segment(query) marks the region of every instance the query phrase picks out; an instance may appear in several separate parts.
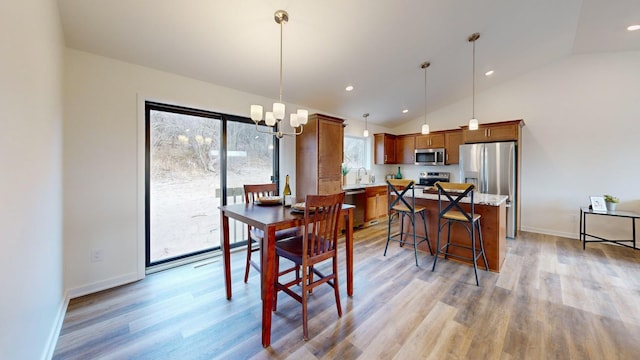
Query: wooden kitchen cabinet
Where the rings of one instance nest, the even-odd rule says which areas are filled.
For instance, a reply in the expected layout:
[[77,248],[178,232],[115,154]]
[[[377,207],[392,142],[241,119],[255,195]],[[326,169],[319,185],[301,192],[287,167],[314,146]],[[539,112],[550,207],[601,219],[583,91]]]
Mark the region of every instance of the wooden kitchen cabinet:
[[374,134],[374,154],[375,164],[396,164],[396,136],[394,135],[383,133],[378,134]]
[[525,123],[521,120],[513,120],[504,122],[480,124],[478,130],[469,130],[467,126],[463,126],[463,139],[464,143],[476,143],[502,141],[517,141],[519,140],[521,128]]
[[449,130],[444,133],[445,163],[446,165],[455,164],[459,164],[459,147],[463,142],[463,134],[462,130]]
[[388,205],[387,186],[374,186],[365,188],[366,204],[364,215],[364,219],[365,225],[374,220],[387,216],[388,210]]
[[319,114],[309,115],[308,124],[304,126],[304,132],[296,137],[296,199],[301,201],[309,194],[327,194],[338,193],[342,191],[342,176],[341,167],[343,160],[344,128],[342,119]]
[[396,164],[415,164],[415,145],[416,135],[401,135],[396,137]]
[[416,140],[415,149],[423,149],[444,148],[445,146],[445,134],[447,133],[441,132],[436,132],[425,135],[417,135]]

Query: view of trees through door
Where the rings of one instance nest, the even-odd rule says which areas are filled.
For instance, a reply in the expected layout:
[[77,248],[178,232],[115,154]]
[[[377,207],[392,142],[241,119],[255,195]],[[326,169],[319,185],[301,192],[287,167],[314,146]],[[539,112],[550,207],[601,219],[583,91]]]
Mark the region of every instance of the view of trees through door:
[[[147,266],[220,248],[220,216],[218,208],[222,203],[222,186],[227,186],[227,203],[243,202],[242,184],[271,182],[274,171],[273,137],[256,131],[255,124],[245,119],[202,111],[159,104],[147,103],[147,192],[146,196],[147,212]],[[246,226],[232,223],[232,241],[239,244],[246,241]],[[222,157],[226,153],[227,167],[222,169]],[[226,149],[222,149],[223,139],[226,139]]]

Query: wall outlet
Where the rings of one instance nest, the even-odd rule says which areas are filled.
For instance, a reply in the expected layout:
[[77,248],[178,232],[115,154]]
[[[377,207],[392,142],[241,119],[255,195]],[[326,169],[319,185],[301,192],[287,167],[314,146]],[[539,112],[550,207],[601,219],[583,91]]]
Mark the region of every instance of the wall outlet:
[[91,253],[91,262],[98,262],[103,261],[103,253],[102,249],[93,249]]

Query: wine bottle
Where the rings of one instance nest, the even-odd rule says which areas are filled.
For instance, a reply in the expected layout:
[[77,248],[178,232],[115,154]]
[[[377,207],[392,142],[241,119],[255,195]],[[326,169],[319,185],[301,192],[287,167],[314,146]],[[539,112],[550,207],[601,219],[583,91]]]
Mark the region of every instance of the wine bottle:
[[292,205],[291,195],[291,191],[289,183],[289,175],[286,175],[285,180],[285,185],[283,193],[284,199],[284,204],[285,206],[289,206]]

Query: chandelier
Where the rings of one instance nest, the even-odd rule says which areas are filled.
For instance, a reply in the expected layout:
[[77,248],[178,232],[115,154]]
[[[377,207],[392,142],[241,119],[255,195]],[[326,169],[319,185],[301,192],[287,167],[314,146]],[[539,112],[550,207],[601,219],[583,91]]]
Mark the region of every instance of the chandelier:
[[308,110],[302,109],[298,109],[296,113],[289,114],[289,124],[295,130],[292,132],[282,132],[282,121],[285,117],[285,106],[282,100],[282,50],[283,26],[289,19],[288,13],[283,10],[277,10],[274,15],[275,22],[280,25],[280,83],[279,102],[274,103],[272,111],[269,111],[264,114],[264,123],[271,129],[267,130],[263,130],[259,127],[259,123],[263,120],[263,107],[260,105],[251,105],[250,111],[252,119],[256,125],[256,130],[261,133],[271,134],[280,139],[285,135],[295,136],[303,133],[303,125],[306,125],[308,121]]

